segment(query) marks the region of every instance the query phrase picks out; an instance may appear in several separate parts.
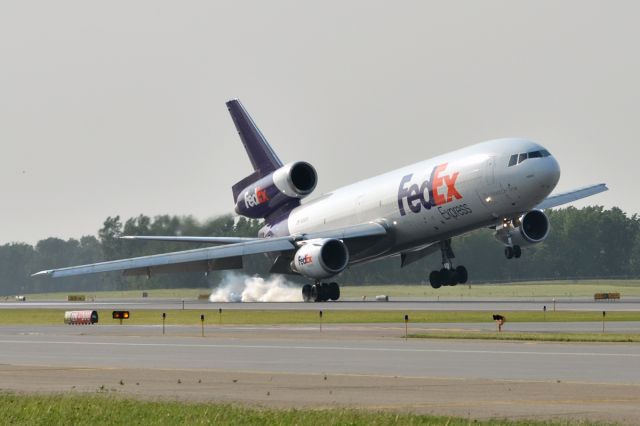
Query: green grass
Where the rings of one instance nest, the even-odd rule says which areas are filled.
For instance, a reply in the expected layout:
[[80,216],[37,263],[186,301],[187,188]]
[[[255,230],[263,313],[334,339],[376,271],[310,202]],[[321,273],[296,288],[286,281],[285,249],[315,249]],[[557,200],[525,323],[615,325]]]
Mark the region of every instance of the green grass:
[[[376,296],[383,294],[392,297],[416,297],[433,299],[442,298],[454,298],[477,297],[481,298],[502,297],[526,298],[593,297],[594,293],[609,292],[619,292],[623,297],[640,296],[640,280],[587,280],[583,281],[524,282],[497,284],[482,284],[464,285],[434,289],[427,285],[378,285],[354,286],[342,283],[341,288],[342,298],[359,298],[366,296],[370,300]],[[145,290],[151,298],[194,299],[201,294],[210,294],[212,289],[204,288],[179,288],[177,289],[163,289],[112,291],[60,292],[30,294],[26,295],[28,300],[66,300],[68,294],[85,294],[88,298],[93,297],[97,299],[140,298]]]
[[612,292],[621,293],[622,297],[640,296],[640,280],[590,280],[586,281],[521,282],[517,283],[459,285],[452,287],[443,287],[435,290],[428,285],[399,285],[341,286],[341,297],[352,298],[360,298],[365,295],[368,299],[383,294],[392,297],[418,297],[431,299],[444,298],[468,298],[475,297],[482,298],[503,297],[530,298],[534,297],[539,298],[544,297],[548,298],[575,297],[593,297],[595,293]]
[[490,332],[480,331],[476,332],[462,331],[437,330],[429,333],[423,333],[409,334],[408,337],[412,338],[435,339],[467,339],[490,340],[515,341],[567,342],[617,342],[621,343],[640,342],[640,334],[600,333],[565,333],[543,332]]
[[439,425],[457,426],[475,424],[503,426],[574,425],[593,425],[597,423],[573,422],[563,421],[545,422],[522,420],[514,421],[498,420],[476,421],[467,419],[346,409],[272,409],[250,408],[231,405],[199,403],[195,404],[167,401],[145,401],[116,397],[109,395],[81,395],[75,394],[47,395],[0,394],[0,418],[3,424],[55,425],[156,425],[211,424],[258,425]]
[[[490,323],[494,312],[482,311],[332,311],[323,306],[323,323],[328,324],[353,323],[403,323],[405,314],[409,315],[410,323]],[[265,325],[288,324],[315,324],[319,322],[319,312],[306,310],[279,311],[271,310],[243,310],[223,309],[222,324],[252,324]],[[603,320],[601,312],[567,311],[547,312],[545,317],[544,312],[518,311],[502,311],[498,313],[505,316],[508,322],[582,322]],[[63,324],[64,310],[54,309],[0,309],[0,325],[30,325]],[[166,325],[193,325],[200,324],[200,315],[205,314],[205,325],[219,325],[220,317],[218,310],[169,310],[163,311],[167,314]],[[162,310],[129,310],[132,317],[124,323],[134,325],[161,324]],[[607,312],[606,321],[640,321],[640,312]],[[99,310],[99,324],[118,324],[118,321],[111,318],[111,311]]]
[[[90,298],[103,299],[119,299],[142,298],[142,293],[147,292],[149,298],[190,299],[195,299],[201,294],[210,294],[212,289],[206,288],[179,288],[175,289],[162,289],[140,290],[112,291],[85,291],[63,292],[38,293],[34,294],[26,294],[27,300],[67,300],[67,296],[71,294],[73,295],[77,294],[86,296],[89,301]],[[8,300],[13,299],[9,297]]]

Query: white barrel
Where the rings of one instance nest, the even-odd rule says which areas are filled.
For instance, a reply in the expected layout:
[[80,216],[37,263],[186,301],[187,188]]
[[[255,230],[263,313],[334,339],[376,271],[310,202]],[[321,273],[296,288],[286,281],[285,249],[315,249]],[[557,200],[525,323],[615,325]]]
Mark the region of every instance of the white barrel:
[[376,301],[383,301],[388,302],[389,300],[389,296],[387,295],[377,295],[375,298]]
[[94,324],[98,322],[98,315],[97,311],[86,310],[84,311],[66,311],[64,317],[64,323],[71,325],[77,325]]

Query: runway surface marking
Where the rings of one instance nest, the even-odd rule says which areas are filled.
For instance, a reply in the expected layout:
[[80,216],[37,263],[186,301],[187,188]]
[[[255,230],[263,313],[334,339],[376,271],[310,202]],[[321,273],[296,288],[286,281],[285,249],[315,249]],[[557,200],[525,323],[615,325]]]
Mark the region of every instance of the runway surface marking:
[[157,347],[231,349],[263,349],[286,350],[310,350],[317,351],[321,350],[338,351],[391,352],[414,353],[448,353],[471,354],[510,355],[528,355],[561,356],[608,357],[640,358],[640,353],[609,353],[587,352],[560,352],[522,351],[503,351],[448,349],[393,348],[333,346],[299,346],[277,345],[248,345],[214,344],[168,343],[144,343],[122,342],[94,342],[23,340],[0,340],[0,343],[11,344],[37,344],[94,346],[152,347]]

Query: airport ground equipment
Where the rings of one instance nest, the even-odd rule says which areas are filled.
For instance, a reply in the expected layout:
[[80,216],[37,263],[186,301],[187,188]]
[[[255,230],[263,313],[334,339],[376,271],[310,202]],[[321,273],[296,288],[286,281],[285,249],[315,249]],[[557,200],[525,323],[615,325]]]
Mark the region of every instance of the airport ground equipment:
[[81,311],[69,311],[65,312],[64,317],[64,323],[71,325],[89,325],[98,323],[98,315],[97,311],[87,310],[83,310]]

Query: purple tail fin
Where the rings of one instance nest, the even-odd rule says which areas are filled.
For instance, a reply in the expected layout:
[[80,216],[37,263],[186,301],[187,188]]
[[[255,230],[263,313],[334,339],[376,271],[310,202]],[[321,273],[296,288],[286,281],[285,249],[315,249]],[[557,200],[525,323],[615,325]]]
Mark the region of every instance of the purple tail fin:
[[243,106],[239,100],[235,99],[227,102],[226,104],[255,172],[236,183],[232,188],[233,194],[235,200],[240,192],[247,186],[283,166],[282,162],[275,153],[261,132]]

